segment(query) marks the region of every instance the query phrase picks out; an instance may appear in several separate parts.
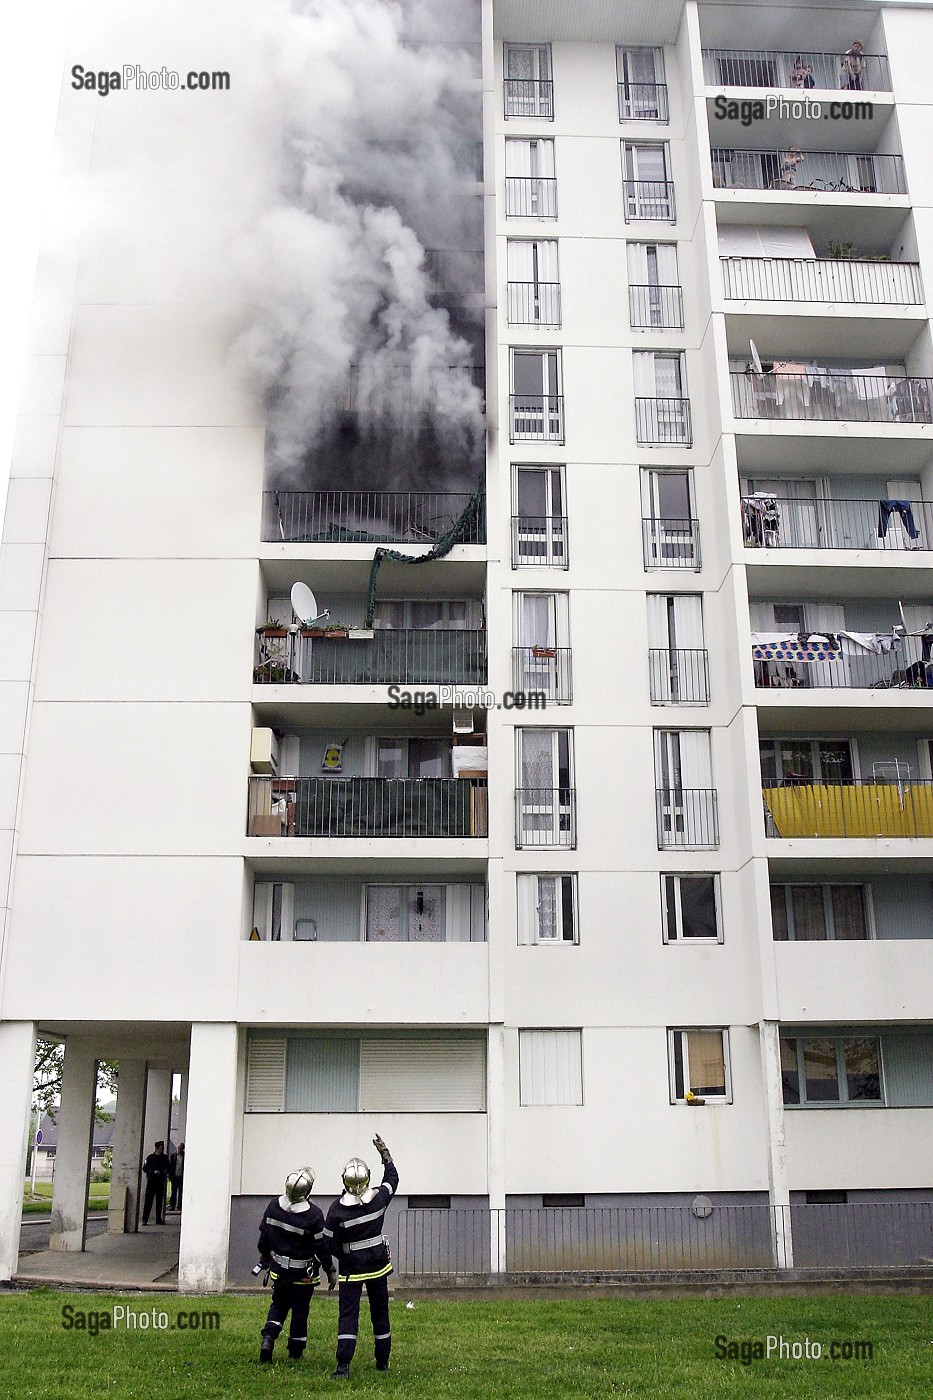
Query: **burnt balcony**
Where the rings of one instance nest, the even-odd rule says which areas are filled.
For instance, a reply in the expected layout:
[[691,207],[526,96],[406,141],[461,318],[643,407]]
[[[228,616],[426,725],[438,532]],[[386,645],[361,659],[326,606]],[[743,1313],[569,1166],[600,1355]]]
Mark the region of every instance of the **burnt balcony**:
[[570,647],[539,645],[535,646],[521,646],[513,648],[513,689],[516,695],[524,695],[529,709],[533,707],[536,697],[541,697],[544,703],[570,703],[572,699],[572,667]]
[[821,302],[856,305],[921,306],[924,300],[919,264],[884,260],[832,258],[816,258],[722,257],[724,297],[729,300],[805,303]]
[[792,146],[782,150],[750,150],[742,148],[713,148],[711,154],[714,188],[728,190],[757,190],[785,192],[808,191],[862,195],[905,195],[907,191],[902,158],[898,155],[805,151]]
[[[277,490],[264,493],[262,540],[269,542],[292,543],[396,543],[432,545],[452,530],[469,506],[472,498],[468,493],[359,491],[303,491]],[[485,502],[463,525],[462,542],[466,544],[486,544]]]
[[742,497],[743,539],[747,548],[764,548],[844,550],[929,551],[933,546],[933,502],[886,498],[886,483],[880,483],[878,497],[874,499],[812,499],[774,495],[764,492]]
[[454,838],[487,836],[487,788],[485,779],[444,778],[282,777],[253,776],[249,777],[247,835],[263,837],[402,838]]
[[682,287],[675,285],[631,284],[629,290],[630,327],[635,328],[684,329],[683,297]]
[[691,518],[644,517],[642,521],[643,553],[645,570],[673,568],[699,571],[701,567],[699,520]]
[[861,373],[844,370],[774,369],[762,374],[749,370],[730,372],[734,415],[740,419],[765,419],[785,421],[843,421],[910,425],[929,424],[933,419],[933,380],[898,374]]
[[569,567],[568,517],[558,515],[540,516],[516,515],[511,517],[512,539],[512,564],[514,568],[532,566],[565,569]]
[[687,446],[692,446],[692,429],[690,399],[681,397],[635,397],[636,441],[641,444],[661,444]]
[[705,648],[649,648],[649,668],[650,702],[657,705],[675,704],[696,705],[707,705],[710,699],[708,653]]
[[758,641],[753,633],[753,661],[755,685],[759,689],[825,690],[892,689],[925,691],[933,687],[933,633],[926,637],[921,634],[894,634],[893,647],[890,637],[861,633],[824,634],[810,632],[801,637],[788,633],[785,639],[777,635]]
[[536,325],[556,328],[561,326],[561,288],[558,282],[523,282],[509,281],[507,285],[507,316],[509,325]]
[[665,180],[624,179],[623,183],[624,189],[625,222],[654,221],[674,223],[676,219],[675,192],[673,183]]
[[534,176],[506,176],[506,217],[525,217],[555,219],[557,215],[557,178]]
[[486,682],[486,636],[485,631],[457,629],[348,629],[268,628],[259,629],[253,678],[256,684],[375,685],[449,684],[470,685]]
[[504,114],[506,118],[514,117],[527,118],[535,117],[550,120],[554,119],[553,81],[549,79],[504,78]]
[[618,82],[619,121],[643,121],[664,124],[669,122],[668,84],[653,82],[624,82]]
[[[841,52],[750,50],[704,48],[702,52],[704,80],[708,86],[789,89],[804,97],[809,89],[884,92],[892,91],[887,56],[880,54],[862,54],[858,61],[858,71],[852,74],[844,67],[845,57]],[[849,86],[855,77],[858,87]]]
[[718,812],[718,798],[716,789],[691,789],[673,787],[656,789],[657,836],[659,849],[679,848],[710,849],[718,847],[719,841]]
[[933,780],[907,778],[897,781],[881,779],[852,780],[845,783],[830,783],[786,778],[763,784],[765,827],[767,837],[787,839],[809,838],[906,838],[933,837]]

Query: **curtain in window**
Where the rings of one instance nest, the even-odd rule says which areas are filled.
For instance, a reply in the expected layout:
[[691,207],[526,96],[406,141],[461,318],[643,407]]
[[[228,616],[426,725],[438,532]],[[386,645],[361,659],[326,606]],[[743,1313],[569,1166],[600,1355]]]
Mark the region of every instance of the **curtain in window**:
[[700,1097],[707,1094],[724,1096],[726,1087],[722,1032],[715,1031],[693,1031],[687,1033],[689,1081],[692,1091]]

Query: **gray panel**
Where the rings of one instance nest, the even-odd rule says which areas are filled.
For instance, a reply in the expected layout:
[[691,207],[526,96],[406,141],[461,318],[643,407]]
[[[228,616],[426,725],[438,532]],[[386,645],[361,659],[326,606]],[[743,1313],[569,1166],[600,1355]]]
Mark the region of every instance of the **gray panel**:
[[925,1034],[883,1035],[882,1052],[886,1103],[892,1107],[933,1107],[933,1035]]
[[887,477],[852,476],[848,477],[833,478],[832,482],[831,499],[840,501],[847,500],[867,500],[876,503],[888,496]]
[[[900,617],[896,601],[863,598],[846,600],[844,604],[844,613],[846,630],[861,632],[890,632],[895,625],[900,625]],[[876,667],[874,674],[879,674]]]
[[878,940],[901,939],[933,939],[933,882],[919,876],[908,880],[878,876],[871,879],[871,893],[875,922],[875,935]]
[[877,734],[859,733],[856,744],[859,761],[860,775],[862,779],[871,778],[873,761],[888,763],[895,759],[909,766],[910,776],[914,778],[919,777],[919,759],[916,739],[909,735],[899,733]]
[[337,941],[360,942],[361,882],[330,880],[304,881],[296,885],[295,898],[296,936],[300,930],[307,937],[314,931],[309,927],[299,930],[299,920],[315,921],[317,942]]
[[285,1112],[355,1112],[358,1106],[359,1088],[359,1041],[355,1038],[323,1037],[289,1038],[286,1074]]

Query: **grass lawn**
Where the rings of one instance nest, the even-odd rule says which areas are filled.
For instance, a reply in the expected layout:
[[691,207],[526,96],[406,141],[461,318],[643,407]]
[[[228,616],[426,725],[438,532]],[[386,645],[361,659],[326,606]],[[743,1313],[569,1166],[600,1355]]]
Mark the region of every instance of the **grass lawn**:
[[[24,1183],[23,1206],[23,1214],[50,1214],[53,1187],[51,1182],[37,1182],[34,1193],[31,1189],[31,1183],[28,1178]],[[110,1182],[90,1182],[88,1206],[89,1211],[108,1209]]]
[[[875,1396],[893,1400],[929,1395],[933,1386],[933,1323],[929,1297],[904,1295],[645,1300],[636,1298],[430,1301],[413,1294],[413,1309],[400,1292],[392,1303],[394,1353],[389,1374],[375,1373],[365,1301],[359,1346],[347,1392],[435,1399],[439,1397],[584,1397],[635,1396],[704,1400],[709,1396],[838,1397]],[[330,1395],[337,1316],[334,1298],[315,1299],[311,1312],[308,1350],[300,1364],[289,1361],[281,1342],[273,1366],[258,1364],[259,1333],[268,1297],[183,1298],[176,1295],[65,1294],[44,1289],[0,1295],[0,1371],[3,1394],[25,1399],[170,1396],[199,1398]],[[715,1356],[716,1336],[740,1343],[777,1335],[789,1342],[872,1341],[872,1360],[758,1360],[749,1365]],[[169,1315],[170,1330],[103,1330],[96,1336],[62,1326],[62,1306],[99,1314],[116,1303],[141,1314],[155,1309]],[[217,1310],[221,1327],[208,1331],[179,1330],[174,1325],[181,1311]]]

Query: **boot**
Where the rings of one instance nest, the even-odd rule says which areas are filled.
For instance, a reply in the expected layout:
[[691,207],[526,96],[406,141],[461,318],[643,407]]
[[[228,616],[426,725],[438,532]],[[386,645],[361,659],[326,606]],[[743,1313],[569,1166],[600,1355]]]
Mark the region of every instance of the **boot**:
[[338,1364],[331,1377],[333,1379],[349,1380],[349,1364]]
[[288,1345],[288,1353],[289,1357],[296,1360],[301,1359],[305,1348],[304,1343],[296,1343],[289,1340]]
[[273,1358],[274,1342],[273,1338],[266,1336],[262,1340],[260,1352],[260,1363],[271,1363]]

